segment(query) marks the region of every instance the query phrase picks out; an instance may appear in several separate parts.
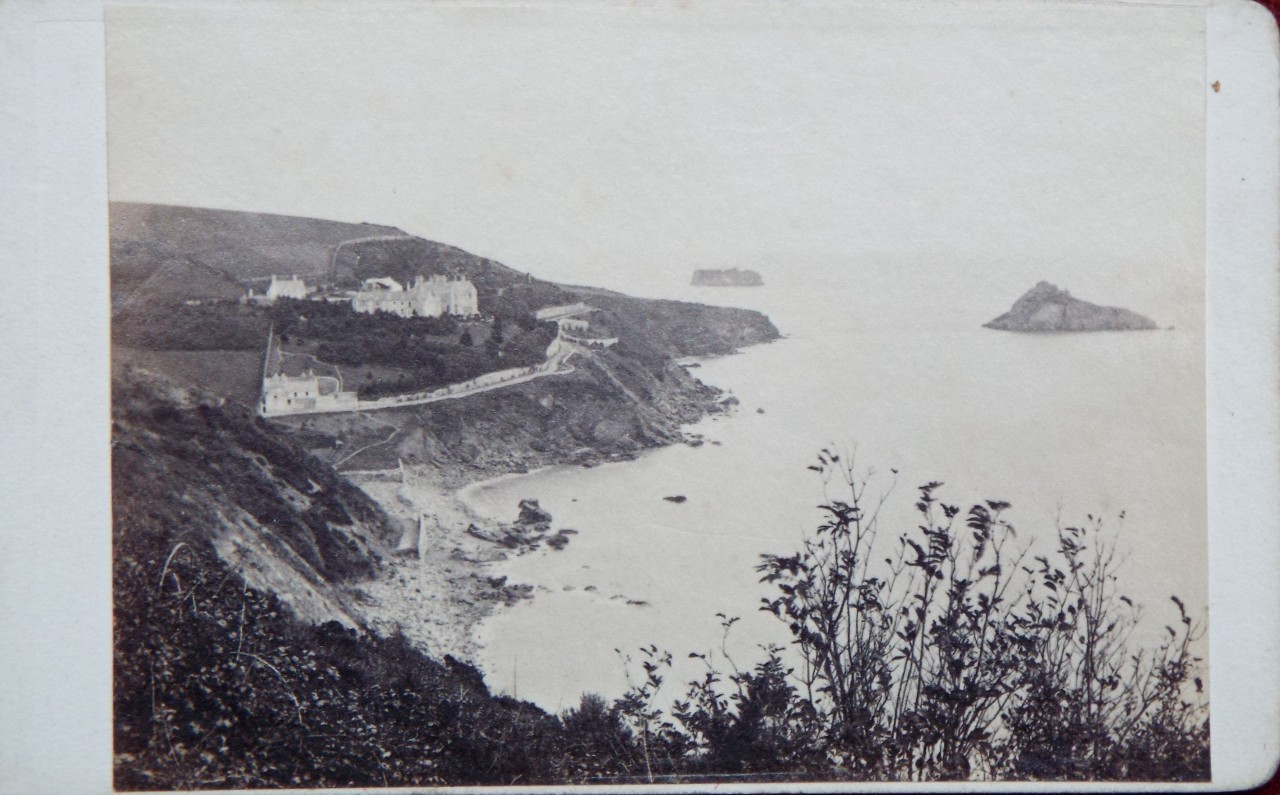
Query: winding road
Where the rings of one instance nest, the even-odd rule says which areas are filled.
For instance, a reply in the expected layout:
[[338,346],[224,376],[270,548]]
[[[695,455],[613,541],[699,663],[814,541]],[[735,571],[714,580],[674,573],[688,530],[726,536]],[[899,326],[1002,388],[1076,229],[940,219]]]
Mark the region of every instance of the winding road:
[[480,376],[472,382],[464,382],[465,386],[453,385],[425,392],[411,393],[358,402],[353,407],[324,407],[283,412],[277,411],[263,415],[273,417],[322,414],[355,413],[413,406],[466,397],[529,382],[538,378],[572,373],[576,368],[568,360],[576,354],[591,355],[590,350],[558,336],[548,347],[546,361],[536,367],[526,371],[519,369],[508,371],[514,374],[491,381],[485,380],[498,374],[492,373]]

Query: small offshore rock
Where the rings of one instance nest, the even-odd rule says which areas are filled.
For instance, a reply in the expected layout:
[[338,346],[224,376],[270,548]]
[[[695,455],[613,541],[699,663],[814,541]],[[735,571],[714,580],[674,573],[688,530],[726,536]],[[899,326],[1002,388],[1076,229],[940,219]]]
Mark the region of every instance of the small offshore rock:
[[691,279],[691,285],[696,286],[763,286],[763,280],[758,272],[752,270],[734,267],[727,269],[699,269],[695,270]]

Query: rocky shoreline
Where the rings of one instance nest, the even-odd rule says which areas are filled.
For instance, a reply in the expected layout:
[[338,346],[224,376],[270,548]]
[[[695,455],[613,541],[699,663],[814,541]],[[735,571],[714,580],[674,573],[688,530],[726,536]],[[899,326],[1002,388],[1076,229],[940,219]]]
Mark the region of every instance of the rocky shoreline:
[[[456,489],[446,485],[440,473],[427,466],[349,473],[346,477],[380,505],[403,534],[396,554],[387,560],[382,573],[353,588],[362,616],[369,627],[382,636],[400,633],[431,655],[469,661],[476,659],[475,627],[499,605],[511,605],[532,595],[532,587],[508,582],[505,577],[489,575],[489,565],[538,548],[544,542],[555,548],[559,534],[525,532],[527,523],[495,524],[472,512]],[[549,531],[550,516],[538,524]]]
[[[492,565],[546,546],[556,552],[568,545],[577,530],[550,531],[552,517],[540,509],[535,500],[524,500],[511,508],[521,514],[513,523],[497,522],[478,514],[468,503],[468,495],[494,484],[556,466],[592,466],[636,459],[638,453],[595,453],[531,469],[524,466],[440,467],[429,465],[404,465],[392,469],[345,472],[345,477],[381,506],[403,534],[400,549],[377,576],[353,588],[361,616],[371,629],[383,636],[399,633],[437,659],[447,655],[474,664],[478,657],[477,629],[499,606],[509,606],[533,596],[533,587],[492,575]],[[683,434],[667,443],[702,444],[700,438]],[[422,533],[417,532],[422,516]]]

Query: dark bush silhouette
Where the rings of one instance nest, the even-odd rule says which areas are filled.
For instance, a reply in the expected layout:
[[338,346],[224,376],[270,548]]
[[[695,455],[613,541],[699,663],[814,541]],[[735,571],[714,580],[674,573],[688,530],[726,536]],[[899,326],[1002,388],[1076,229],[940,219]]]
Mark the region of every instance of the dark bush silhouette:
[[[1209,779],[1209,728],[1195,645],[1202,633],[1178,597],[1170,598],[1178,617],[1156,649],[1138,648],[1132,641],[1141,610],[1119,590],[1117,544],[1099,519],[1057,530],[1053,553],[1031,557],[1029,544],[1016,548],[1014,528],[1004,517],[1011,505],[995,500],[963,510],[940,499],[941,482],[919,487],[917,527],[898,534],[887,557],[877,543],[884,497],[868,498],[869,483],[838,455],[824,450],[813,469],[848,493],[821,506],[827,517],[794,555],[764,555],[758,571],[777,591],[761,607],[785,622],[794,640],[789,654],[775,648],[747,674],[723,654],[734,673],[724,676],[706,656],[707,671],[670,710],[681,732],[656,704],[661,670],[671,658],[654,647],[644,650],[647,679],[617,703],[636,734],[653,738],[642,750],[650,760],[691,772],[808,771],[814,779],[831,776],[861,780],[1015,779],[1192,781]],[[726,634],[736,619],[721,617]]]

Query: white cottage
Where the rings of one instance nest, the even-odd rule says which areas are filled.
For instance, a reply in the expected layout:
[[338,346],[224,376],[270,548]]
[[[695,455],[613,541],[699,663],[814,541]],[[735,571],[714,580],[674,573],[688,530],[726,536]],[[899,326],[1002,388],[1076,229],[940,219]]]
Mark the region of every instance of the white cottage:
[[308,291],[304,281],[296,275],[289,277],[278,276],[273,274],[265,295],[266,299],[272,303],[281,298],[286,298],[302,300],[306,298]]

